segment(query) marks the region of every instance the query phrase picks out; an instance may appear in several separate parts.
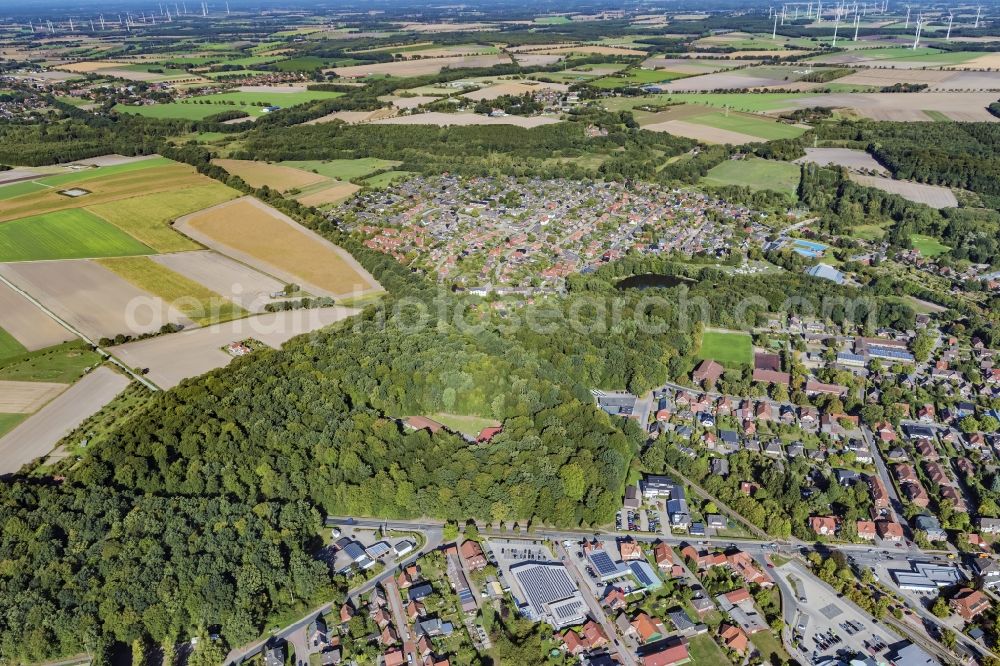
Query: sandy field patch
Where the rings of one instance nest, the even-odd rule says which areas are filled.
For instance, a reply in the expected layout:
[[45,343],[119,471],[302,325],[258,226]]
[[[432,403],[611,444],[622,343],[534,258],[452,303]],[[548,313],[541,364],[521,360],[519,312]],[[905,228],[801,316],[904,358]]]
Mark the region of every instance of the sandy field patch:
[[253,187],[258,188],[266,185],[275,190],[282,192],[295,188],[301,188],[321,182],[326,178],[317,174],[281,165],[246,160],[216,159],[211,162],[241,178]]
[[805,148],[806,156],[794,162],[799,163],[809,162],[824,166],[832,164],[856,171],[862,170],[873,171],[884,174],[889,172],[869,154],[861,150],[838,148],[812,148]]
[[999,120],[987,111],[986,107],[997,99],[994,93],[923,92],[925,93],[869,93],[835,94],[793,100],[796,105],[804,107],[818,106],[847,108],[856,110],[860,115],[876,120],[907,121],[932,121],[923,111],[939,111],[953,120],[975,122],[995,122]]
[[429,95],[419,95],[410,97],[394,95],[385,95],[378,98],[381,101],[390,103],[396,108],[406,110],[416,108],[424,104],[436,101],[440,97]]
[[531,128],[559,122],[557,118],[540,116],[532,117],[511,116],[499,117],[493,117],[472,113],[457,113],[429,112],[403,116],[399,116],[375,121],[375,124],[428,125],[448,126],[453,125],[514,125],[525,128]]
[[543,82],[520,82],[511,81],[507,82],[497,83],[463,95],[462,96],[475,101],[495,99],[503,95],[521,96],[525,94],[531,94],[545,90],[552,90],[562,93],[568,91],[569,85]]
[[244,197],[180,218],[174,225],[177,229],[209,247],[289,283],[296,283],[310,293],[335,297],[354,296],[381,291],[381,286],[349,253],[299,224],[287,216],[251,197]]
[[78,427],[88,418],[105,406],[125,389],[129,383],[126,377],[106,367],[99,367],[92,371],[32,416],[21,423],[0,440],[0,475],[13,474],[26,464],[50,452],[59,441]]
[[732,131],[719,129],[680,120],[670,120],[643,126],[646,130],[664,132],[693,139],[711,144],[727,144],[739,145],[756,142],[764,142],[764,139]]
[[183,252],[152,256],[152,260],[176,272],[233,301],[245,309],[254,312],[262,312],[266,304],[274,301],[269,295],[284,289],[285,283],[257,271],[250,267],[210,250],[205,251]]
[[442,58],[434,58],[422,60],[411,60],[340,67],[332,68],[338,76],[348,78],[357,78],[375,75],[386,75],[403,77],[416,76],[439,73],[445,66],[451,69],[481,67],[489,67],[499,64],[510,64],[510,58],[503,55],[483,55],[479,56],[458,56]]
[[337,182],[329,187],[298,197],[298,201],[304,205],[315,206],[336,203],[349,197],[361,189],[359,186],[349,182]]
[[29,414],[36,411],[64,391],[70,385],[61,383],[16,381],[6,381],[0,380],[0,413],[17,414]]
[[34,351],[76,339],[76,336],[49,316],[41,309],[6,284],[0,282],[0,310],[3,328],[29,351]]
[[65,261],[43,261],[0,264],[0,274],[36,299],[57,316],[93,340],[124,333],[133,335],[154,332],[168,322],[188,326],[193,323],[159,298],[137,288],[111,271],[91,260],[69,260]]
[[249,338],[257,339],[276,349],[293,337],[328,326],[356,314],[359,310],[335,306],[336,307],[262,314],[222,324],[149,339],[111,348],[110,352],[131,367],[149,368],[147,378],[161,388],[168,389],[187,379],[227,365],[234,358],[221,349],[229,343]]
[[899,195],[908,200],[918,203],[922,203],[935,208],[954,207],[958,205],[955,195],[949,188],[939,186],[929,185],[874,176],[865,176],[857,174],[851,174],[851,180],[865,186],[877,188],[883,191]]
[[120,63],[109,61],[81,61],[83,62],[67,63],[60,66],[60,69],[77,73],[89,73],[120,66]]

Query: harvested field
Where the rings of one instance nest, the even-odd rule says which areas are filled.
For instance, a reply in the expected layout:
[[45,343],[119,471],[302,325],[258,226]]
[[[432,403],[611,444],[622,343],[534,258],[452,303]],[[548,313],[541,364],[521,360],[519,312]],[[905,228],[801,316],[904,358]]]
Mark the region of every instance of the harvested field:
[[558,118],[537,116],[533,117],[510,116],[493,117],[472,113],[457,113],[429,112],[403,116],[398,116],[377,121],[373,124],[424,125],[436,125],[440,126],[459,125],[514,125],[525,128],[531,128],[559,122]]
[[563,56],[557,55],[549,55],[533,53],[518,53],[513,56],[518,65],[522,67],[527,67],[546,66],[554,64],[562,60]]
[[883,69],[865,69],[838,79],[836,83],[854,85],[891,86],[899,83],[936,84],[953,76],[954,73],[938,70],[905,70]]
[[73,163],[89,166],[102,167],[117,166],[152,159],[163,159],[158,155],[134,156],[126,156],[115,154],[105,155],[77,160]]
[[945,187],[930,185],[873,176],[867,176],[852,174],[850,179],[862,185],[879,189],[883,191],[899,195],[908,200],[918,203],[922,203],[935,208],[956,207],[958,203],[954,193],[949,189]]
[[997,118],[988,112],[985,108],[998,97],[993,93],[924,92],[920,93],[868,93],[836,94],[812,96],[792,101],[797,105],[804,108],[816,106],[852,109],[862,116],[875,120],[900,121],[929,121],[933,119],[923,111],[936,111],[953,120],[975,122],[998,122]]
[[880,164],[867,152],[860,150],[840,148],[815,148],[805,147],[806,156],[796,161],[797,163],[810,162],[823,166],[832,165],[841,166],[853,171],[872,171],[880,173],[888,173],[886,169]]
[[381,118],[388,117],[394,114],[394,110],[385,108],[372,111],[339,111],[314,119],[308,121],[302,124],[309,125],[320,124],[330,122],[337,120],[350,124],[362,123]]
[[532,52],[544,55],[565,55],[577,53],[591,55],[635,55],[637,56],[646,55],[645,51],[625,47],[621,47],[594,45],[578,45],[574,46],[567,46],[544,50],[537,50]]
[[98,367],[31,417],[21,423],[0,440],[0,474],[4,475],[16,473],[22,466],[50,452],[60,440],[78,427],[88,418],[110,402],[128,386],[129,382],[124,376],[106,367]]
[[338,76],[345,78],[358,78],[370,76],[393,76],[400,77],[421,76],[431,74],[436,74],[446,67],[450,69],[489,67],[500,64],[507,64],[511,62],[509,57],[501,55],[484,55],[480,56],[459,56],[421,60],[396,61],[383,63],[376,63],[332,68]]
[[299,310],[262,314],[211,327],[197,329],[126,344],[110,349],[113,354],[131,367],[149,368],[148,379],[164,389],[172,388],[183,380],[225,366],[234,358],[221,349],[231,342],[252,338],[277,349],[293,337],[325,327],[354,315],[358,310],[336,306],[328,308]]
[[[979,70],[988,69],[993,70],[1000,69],[1000,53],[993,52],[991,53],[985,53],[978,55],[966,62],[953,65],[955,69],[975,69]],[[995,41],[995,37],[990,39]]]
[[68,261],[45,261],[10,264],[0,264],[0,275],[36,299],[57,316],[93,340],[124,333],[134,335],[158,331],[166,322],[190,325],[191,321],[171,308],[161,299],[138,289],[119,276],[90,260],[72,260]]
[[930,90],[1000,90],[1000,72],[959,71],[961,72],[949,72],[948,78],[930,86]]
[[734,62],[716,59],[704,60],[684,58],[651,57],[643,62],[642,66],[661,69],[684,74],[697,75],[709,74],[734,68],[748,63],[746,61]]
[[385,95],[378,98],[380,101],[389,102],[396,108],[405,110],[416,108],[422,105],[438,100],[440,97],[428,95],[405,96],[395,95]]
[[220,183],[208,181],[203,185],[120,200],[85,208],[158,252],[173,252],[201,249],[199,246],[175,231],[169,224],[179,217],[237,197],[240,193]]
[[766,67],[739,70],[731,72],[720,72],[691,77],[664,83],[659,86],[666,92],[694,92],[703,91],[776,87],[775,86],[785,87],[798,78],[792,68]]
[[0,413],[17,414],[29,414],[36,411],[68,388],[67,384],[60,383],[38,382],[8,381],[0,380]]
[[35,351],[75,339],[77,337],[49,316],[42,310],[4,283],[0,282],[0,310],[3,314],[3,328],[29,351]]
[[336,182],[328,187],[298,196],[297,200],[301,203],[308,206],[320,206],[339,202],[351,196],[359,190],[359,186],[349,182]]
[[297,169],[276,164],[246,160],[214,159],[212,163],[241,178],[254,188],[259,188],[266,185],[272,189],[283,192],[293,189],[300,189],[323,181],[325,177]]
[[[54,180],[52,188],[7,199],[0,198],[0,222],[66,209],[94,206],[102,203],[165,191],[181,191],[191,188],[216,183],[212,179],[197,173],[191,166],[174,163],[165,165],[116,173],[106,176],[99,176],[101,170],[94,170],[92,179],[89,174],[67,174],[67,176],[87,176],[84,185],[77,179],[64,183],[62,175],[43,178],[40,182],[47,184]],[[76,198],[60,195],[57,190],[71,184],[86,188],[91,194]],[[16,187],[21,184],[7,186]]]
[[155,256],[152,260],[202,285],[206,288],[231,300],[247,310],[254,312],[262,312],[266,304],[273,301],[269,295],[282,290],[286,285],[278,280],[213,251],[206,251],[174,253]]
[[487,100],[492,100],[504,95],[521,96],[534,93],[543,90],[553,90],[561,93],[566,91],[570,88],[566,85],[543,82],[516,82],[512,81],[499,83],[462,95],[462,96],[474,101]]
[[739,145],[756,142],[764,142],[761,138],[737,132],[714,128],[681,120],[670,120],[645,126],[643,129],[670,133],[675,135],[689,138],[709,144],[728,144]]
[[182,218],[174,224],[181,231],[208,246],[289,283],[296,283],[310,293],[335,297],[353,296],[382,291],[377,281],[346,251],[300,225],[282,213],[250,197],[244,197]]

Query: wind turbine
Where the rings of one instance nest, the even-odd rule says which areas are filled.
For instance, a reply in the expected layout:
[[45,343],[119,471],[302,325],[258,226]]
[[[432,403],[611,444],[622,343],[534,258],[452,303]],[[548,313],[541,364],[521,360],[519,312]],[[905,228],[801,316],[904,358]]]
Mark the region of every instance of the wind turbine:
[[853,40],[856,42],[858,38],[859,27],[860,23],[860,15],[855,11],[855,30]]
[[917,18],[916,26],[915,39],[912,48],[914,51],[918,46],[923,24],[923,18],[921,13]]
[[776,13],[774,16],[774,23],[772,33],[772,40],[776,40],[776,31],[778,20],[778,16]]
[[907,5],[907,12],[906,19],[904,27],[904,29],[908,29],[908,27],[910,16],[911,9],[910,5]]
[[977,6],[977,12],[975,21],[974,28],[978,28],[979,26],[980,19],[981,13],[981,6]]
[[836,47],[839,26],[841,15],[840,11],[840,7],[838,6],[835,12],[835,27],[833,35],[832,43],[832,47]]
[[952,29],[953,19],[953,13],[949,11],[949,21],[946,36],[946,41],[950,41],[950,34]]
[[103,18],[103,14],[102,13],[99,17],[99,21],[101,26],[101,30],[104,31],[105,29],[105,23]]
[[226,11],[226,15],[229,16],[230,16],[230,12],[229,3],[227,2],[225,3]]

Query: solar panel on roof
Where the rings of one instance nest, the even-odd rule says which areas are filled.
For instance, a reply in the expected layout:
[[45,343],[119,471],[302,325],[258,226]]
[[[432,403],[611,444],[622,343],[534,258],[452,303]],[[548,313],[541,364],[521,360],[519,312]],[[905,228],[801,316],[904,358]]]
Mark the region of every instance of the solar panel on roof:
[[654,581],[649,576],[644,569],[637,563],[631,563],[630,568],[633,574],[639,583],[645,587],[649,587],[653,585]]
[[590,559],[597,572],[602,576],[612,575],[618,571],[618,567],[608,554],[603,551],[596,551],[590,554]]

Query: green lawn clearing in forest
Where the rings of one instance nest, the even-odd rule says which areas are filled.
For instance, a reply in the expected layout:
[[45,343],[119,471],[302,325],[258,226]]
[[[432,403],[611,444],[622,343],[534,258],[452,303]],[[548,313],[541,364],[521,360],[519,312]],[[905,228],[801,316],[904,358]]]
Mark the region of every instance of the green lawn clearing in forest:
[[800,179],[800,166],[787,162],[754,158],[740,160],[727,160],[712,168],[700,182],[710,185],[736,185],[750,188],[754,190],[773,190],[792,196],[796,194]]
[[462,433],[474,437],[482,430],[489,427],[497,427],[501,424],[496,420],[473,416],[442,413],[437,413],[429,416],[431,419],[440,423],[452,431]]
[[15,220],[0,224],[0,261],[6,262],[127,256],[151,254],[153,250],[106,221],[84,209],[68,209]]
[[87,209],[157,251],[165,253],[200,249],[200,246],[174,230],[169,224],[181,216],[236,198],[239,193],[220,183],[210,183],[205,185],[174,191],[163,192],[100,204]]
[[357,159],[339,159],[322,161],[318,160],[300,161],[289,161],[281,162],[282,165],[316,173],[331,178],[339,180],[351,180],[363,177],[383,169],[388,169],[400,165],[401,162],[370,157]]
[[200,325],[207,325],[231,320],[247,315],[246,311],[228,299],[196,282],[154,261],[148,257],[131,257],[100,260],[101,265],[115,273],[138,288],[158,296]]
[[701,347],[696,358],[704,360],[714,360],[729,368],[742,365],[750,365],[752,361],[752,338],[745,333],[708,330],[703,333]]
[[947,252],[952,248],[929,236],[917,234],[914,234],[910,237],[913,248],[917,250],[925,257],[935,257]]

